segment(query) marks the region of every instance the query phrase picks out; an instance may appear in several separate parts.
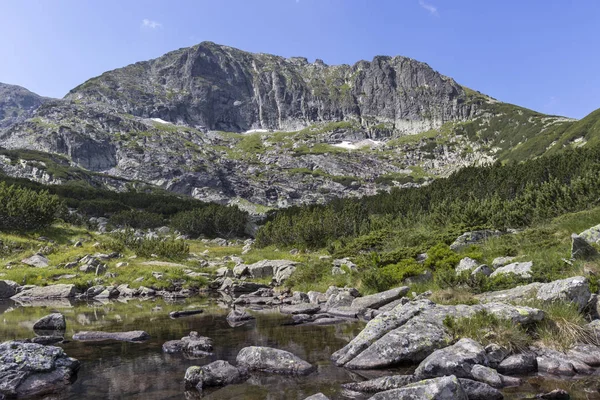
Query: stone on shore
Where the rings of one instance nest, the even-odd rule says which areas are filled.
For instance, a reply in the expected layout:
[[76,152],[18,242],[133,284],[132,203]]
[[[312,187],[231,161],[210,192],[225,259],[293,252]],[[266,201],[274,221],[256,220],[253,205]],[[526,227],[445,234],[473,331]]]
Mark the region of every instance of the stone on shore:
[[22,291],[11,297],[13,299],[54,299],[75,297],[78,293],[76,286],[73,284],[54,284],[56,285],[42,286],[37,286],[25,288]]
[[98,341],[111,340],[132,342],[136,342],[148,340],[150,337],[150,335],[144,331],[115,332],[87,331],[77,332],[73,337],[73,340],[80,341]]
[[376,309],[383,306],[404,296],[408,293],[410,287],[404,286],[371,295],[356,298],[352,301],[351,306],[352,308],[361,309],[365,309],[369,308]]

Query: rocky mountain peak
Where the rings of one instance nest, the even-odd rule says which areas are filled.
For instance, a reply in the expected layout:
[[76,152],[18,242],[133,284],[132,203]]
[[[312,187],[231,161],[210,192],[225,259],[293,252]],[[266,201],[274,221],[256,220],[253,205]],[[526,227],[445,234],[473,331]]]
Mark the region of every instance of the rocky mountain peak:
[[0,83],[0,129],[6,128],[16,123],[21,122],[33,115],[33,112],[49,99],[38,95],[20,86]]

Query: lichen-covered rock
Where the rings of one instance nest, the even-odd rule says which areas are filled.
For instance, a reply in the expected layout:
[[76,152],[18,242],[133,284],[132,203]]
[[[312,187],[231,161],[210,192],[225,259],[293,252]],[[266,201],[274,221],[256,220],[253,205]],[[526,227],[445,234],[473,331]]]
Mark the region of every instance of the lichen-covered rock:
[[21,262],[24,264],[38,268],[43,268],[48,266],[50,262],[48,258],[43,255],[38,253],[28,258],[22,260]]
[[83,331],[77,333],[73,335],[73,340],[80,341],[97,341],[112,340],[134,342],[149,340],[150,336],[147,332],[143,331],[115,332],[87,331]]
[[554,350],[546,348],[539,348],[534,350],[537,355],[536,359],[538,372],[542,372],[554,375],[565,376],[571,376],[577,374],[591,374],[594,370],[584,362],[578,359],[570,357],[564,353]]
[[253,346],[242,348],[236,358],[238,365],[246,367],[250,370],[255,370],[283,374],[305,374],[310,373],[313,368],[312,365],[289,352],[282,350],[267,347]]
[[600,366],[600,347],[590,344],[577,344],[566,353],[568,357],[581,361],[588,365],[596,367]]
[[360,382],[354,382],[342,384],[342,388],[351,391],[365,393],[375,393],[400,388],[416,381],[418,379],[411,375],[396,375],[392,376],[388,376],[382,377]]
[[470,258],[471,257],[466,257],[462,259],[461,259],[459,263],[455,269],[457,275],[465,271],[471,271],[478,267],[479,263],[475,260]]
[[61,348],[32,343],[10,341],[0,344],[0,395],[4,395],[10,398],[15,398],[40,396],[59,392],[72,382],[80,362],[67,356]]
[[204,388],[209,387],[217,387],[242,382],[248,374],[244,368],[237,368],[225,361],[219,360],[201,367],[195,366],[189,367],[185,374],[184,380],[186,388],[195,388],[200,391]]
[[356,298],[352,301],[351,306],[352,308],[361,309],[365,309],[369,308],[376,309],[402,297],[406,295],[409,291],[409,287],[403,286],[386,291],[366,296]]
[[451,244],[450,248],[455,251],[474,244],[480,243],[490,238],[500,236],[503,232],[492,230],[480,230],[476,231],[466,232],[460,236]]
[[69,298],[77,296],[78,290],[74,284],[54,284],[56,285],[42,286],[37,286],[25,288],[20,292],[10,298],[17,300],[36,299],[48,299]]
[[472,380],[464,378],[459,378],[459,381],[463,389],[467,395],[468,400],[502,400],[504,397],[500,391],[485,383]]
[[472,367],[471,370],[472,379],[485,383],[495,388],[503,388],[503,383],[501,375],[494,369],[489,367],[477,364]]
[[449,375],[453,375],[463,378],[473,378],[472,369],[475,364],[488,365],[487,355],[483,346],[471,339],[463,338],[453,345],[433,352],[418,366],[415,372],[415,376],[420,379],[439,377]]
[[512,375],[519,374],[525,374],[537,371],[537,366],[536,355],[532,353],[520,353],[518,354],[510,355],[501,362],[498,367],[498,370],[500,373]]
[[490,276],[491,278],[501,275],[513,274],[519,277],[524,278],[531,278],[533,262],[515,262],[499,268],[494,271]]
[[438,400],[469,400],[456,375],[424,380],[419,382],[413,383],[401,388],[378,393],[371,397],[370,400],[415,400],[419,399]]

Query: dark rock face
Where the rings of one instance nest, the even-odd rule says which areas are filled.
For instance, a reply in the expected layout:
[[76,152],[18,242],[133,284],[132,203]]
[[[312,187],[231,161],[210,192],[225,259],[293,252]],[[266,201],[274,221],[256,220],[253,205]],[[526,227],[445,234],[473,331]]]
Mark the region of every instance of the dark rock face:
[[112,71],[90,80],[72,90],[65,98],[91,104],[99,102],[109,104],[119,111],[142,117],[151,117],[211,129],[237,132],[252,129],[271,129],[282,130],[302,128],[315,122],[355,119],[370,124],[388,123],[401,131],[414,131],[414,127],[441,125],[441,122],[468,118],[475,111],[466,102],[466,94],[463,88],[451,79],[440,75],[426,64],[404,57],[375,57],[372,62],[361,61],[353,65],[327,66],[321,63],[309,63],[304,59],[288,59],[266,54],[255,54],[207,42],[195,46],[171,52],[159,58]]
[[0,130],[8,127],[16,123],[21,122],[33,115],[34,111],[49,99],[40,96],[24,88],[19,86],[0,83]]
[[79,362],[67,356],[61,348],[32,343],[25,343],[12,341],[0,344],[0,396],[13,397],[27,397],[40,396],[59,392],[71,383],[79,367]]
[[60,313],[54,313],[40,319],[34,324],[33,329],[43,331],[66,331],[66,321],[64,316]]

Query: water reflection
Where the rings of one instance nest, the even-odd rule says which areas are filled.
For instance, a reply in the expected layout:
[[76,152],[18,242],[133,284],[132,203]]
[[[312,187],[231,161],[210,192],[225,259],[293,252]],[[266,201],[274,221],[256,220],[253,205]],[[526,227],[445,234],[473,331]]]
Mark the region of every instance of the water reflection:
[[[276,400],[301,399],[321,391],[332,399],[343,399],[340,384],[387,375],[412,372],[411,368],[383,371],[351,371],[333,366],[328,359],[332,353],[342,347],[359,332],[364,324],[358,323],[327,326],[296,326],[284,325],[290,318],[273,311],[253,312],[257,319],[236,327],[231,327],[225,318],[229,310],[216,301],[206,298],[194,298],[167,302],[161,299],[153,299],[126,301],[80,302],[58,301],[21,304],[10,301],[0,302],[0,341],[33,337],[32,324],[39,318],[55,310],[62,312],[67,320],[66,340],[70,339],[74,333],[85,330],[125,331],[130,330],[146,330],[151,336],[151,340],[141,343],[113,342],[79,342],[69,341],[61,345],[69,355],[80,360],[82,364],[77,380],[66,392],[46,399],[184,399],[254,400],[263,399]],[[183,377],[188,366],[206,364],[219,359],[234,363],[239,349],[250,345],[269,346],[289,351],[317,366],[317,371],[305,377],[291,377],[268,374],[254,374],[245,383],[199,393],[195,391],[184,392]],[[507,399],[525,399],[536,393],[561,388],[568,390],[574,399],[600,399],[598,392],[600,378],[596,376],[581,380],[557,380],[552,378],[528,377],[523,387],[507,389],[505,393]],[[164,342],[186,336],[193,330],[214,340],[214,355],[192,360],[183,354],[164,354],[161,349]],[[202,314],[176,319],[169,318],[169,311],[204,309]]]

